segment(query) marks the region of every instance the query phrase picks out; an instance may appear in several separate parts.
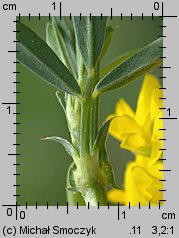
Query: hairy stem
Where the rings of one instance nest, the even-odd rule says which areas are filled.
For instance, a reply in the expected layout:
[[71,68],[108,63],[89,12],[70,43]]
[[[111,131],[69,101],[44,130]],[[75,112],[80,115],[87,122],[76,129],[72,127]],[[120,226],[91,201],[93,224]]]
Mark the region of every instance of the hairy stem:
[[[93,100],[92,110],[91,125],[91,135],[92,133],[91,140],[91,149],[93,145],[97,135],[98,131],[98,127],[99,113],[99,97],[97,97],[97,98]],[[93,87],[93,89],[99,80],[99,76],[100,64],[98,63],[95,69],[94,74],[94,80],[93,85],[94,83]]]

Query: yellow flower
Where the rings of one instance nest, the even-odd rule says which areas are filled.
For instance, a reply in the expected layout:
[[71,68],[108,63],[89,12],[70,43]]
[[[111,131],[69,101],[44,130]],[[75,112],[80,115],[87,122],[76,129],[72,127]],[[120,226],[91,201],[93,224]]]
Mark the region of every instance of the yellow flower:
[[120,99],[116,106],[115,110],[115,114],[110,115],[109,117],[115,117],[111,123],[109,130],[110,134],[122,142],[120,146],[125,149],[132,151],[134,154],[148,157],[151,156],[151,163],[154,163],[161,155],[162,151],[160,150],[163,146],[162,140],[160,140],[163,136],[162,130],[158,130],[163,128],[163,120],[159,119],[163,114],[161,109],[158,109],[163,107],[163,101],[158,98],[162,98],[162,90],[158,89],[161,87],[159,82],[157,78],[149,74],[145,76],[138,100],[136,112],[134,112],[124,99]]
[[146,160],[150,160],[150,158],[143,157],[141,156],[137,156],[136,161],[129,163],[125,172],[124,185],[124,190],[122,190],[114,189],[108,192],[108,197],[109,201],[116,203],[118,202],[124,205],[129,205],[129,201],[131,206],[138,206],[140,201],[141,206],[148,206],[150,201],[151,206],[160,204],[159,203],[159,201],[163,199],[163,191],[159,191],[163,189],[163,182],[160,181],[163,180],[163,173],[164,172],[158,171],[163,169],[163,163],[161,162],[157,162],[151,166],[149,166]]
[[163,136],[162,130],[158,130],[163,128],[163,119],[158,119],[163,117],[162,109],[158,109],[162,107],[162,92],[160,84],[157,78],[151,75],[145,76],[138,100],[136,112],[134,112],[128,104],[122,99],[118,102],[115,110],[115,114],[109,116],[112,117],[117,116],[111,123],[109,133],[122,142],[121,147],[132,151],[136,156],[135,161],[128,164],[125,172],[124,185],[124,190],[120,190],[116,189],[109,191],[108,196],[109,200],[113,202],[120,202],[121,204],[128,205],[130,201],[131,206],[137,206],[139,203],[144,206],[149,204],[149,202],[153,205],[158,205],[159,201],[163,199],[163,194],[161,190],[163,189],[163,184],[161,180],[163,179],[163,171],[159,171],[163,169],[163,164],[160,160],[162,151],[158,149],[163,148],[162,140]]

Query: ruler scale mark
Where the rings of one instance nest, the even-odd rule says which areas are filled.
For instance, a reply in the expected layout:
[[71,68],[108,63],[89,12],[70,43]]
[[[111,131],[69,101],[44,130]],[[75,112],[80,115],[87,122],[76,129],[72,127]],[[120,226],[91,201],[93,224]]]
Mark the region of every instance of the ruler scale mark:
[[62,5],[60,1],[60,19],[61,21],[62,11]]
[[69,206],[68,201],[66,206],[67,210],[67,214],[69,214]]
[[120,220],[120,206],[118,201],[118,220]]
[[158,119],[166,120],[170,119],[168,120],[175,120],[179,118],[173,118],[175,117],[171,118],[173,117],[167,117],[163,118],[164,117]]

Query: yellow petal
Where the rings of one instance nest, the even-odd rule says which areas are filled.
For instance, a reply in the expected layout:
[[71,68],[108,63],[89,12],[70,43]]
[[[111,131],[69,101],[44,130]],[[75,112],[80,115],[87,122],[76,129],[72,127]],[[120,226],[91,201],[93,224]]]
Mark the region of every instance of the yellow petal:
[[142,166],[135,161],[128,164],[127,167],[125,174],[125,182],[124,184],[125,188],[126,200],[125,205],[128,205],[130,201],[131,206],[138,206],[140,201],[141,206],[147,206],[151,201],[151,205],[158,205],[159,201],[163,198],[163,194],[158,190],[161,190],[163,186],[163,182],[159,182],[159,180],[158,176],[160,172],[157,170],[162,167],[161,163],[156,165],[155,167],[151,167],[148,171],[148,168]]
[[111,135],[120,140],[123,140],[131,134],[137,134],[141,135],[141,137],[145,138],[147,141],[147,137],[143,131],[141,127],[132,117],[125,115],[121,116],[123,117],[118,117],[113,119],[110,125],[109,132]]
[[[136,163],[134,162],[132,162],[128,164],[125,172],[125,183],[124,185],[126,193],[126,204],[124,205],[128,205],[130,201],[131,206],[138,206],[140,201],[140,203],[143,207],[144,206],[148,205],[148,200],[146,199],[141,191],[141,184],[138,182],[136,182],[135,177],[134,175],[135,171],[133,171],[136,166]],[[138,174],[140,178],[140,176],[142,175]]]
[[160,111],[158,115],[155,119],[154,122],[153,128],[153,132],[151,140],[152,151],[151,156],[151,163],[155,163],[161,156],[162,152],[162,150],[159,150],[163,148],[163,141],[159,139],[163,139],[164,135],[163,136],[163,131],[158,129],[163,129],[163,120],[158,118],[162,118],[163,116],[163,111]]
[[150,174],[159,180],[162,180],[164,176],[163,175],[163,171],[160,170],[163,170],[164,166],[162,162],[158,161],[160,162],[157,162],[154,164],[150,166],[150,163],[147,169]]
[[163,98],[163,93],[161,89],[157,88],[153,90],[152,94],[151,105],[150,109],[151,119],[153,121],[155,121],[155,119],[158,115],[161,110],[162,109],[158,109],[163,107],[163,99],[159,99],[162,98]]
[[149,114],[151,106],[151,101],[152,97],[153,89],[161,87],[160,86],[158,79],[154,76],[150,74],[149,74],[145,76],[140,93],[137,104],[136,117],[136,119],[141,126],[143,126],[144,123],[148,114]]
[[110,190],[107,195],[108,196],[108,200],[114,203],[118,203],[119,202],[121,204],[125,204],[126,200],[125,190],[124,192],[124,190],[112,189],[114,190]]
[[133,153],[145,156],[150,156],[151,152],[151,148],[150,143],[149,143],[143,138],[142,138],[140,134],[130,134],[121,144],[121,148],[127,149],[133,152]]
[[127,116],[134,117],[134,111],[132,109],[125,100],[121,98],[116,105],[115,110],[115,114],[118,116],[129,115]]

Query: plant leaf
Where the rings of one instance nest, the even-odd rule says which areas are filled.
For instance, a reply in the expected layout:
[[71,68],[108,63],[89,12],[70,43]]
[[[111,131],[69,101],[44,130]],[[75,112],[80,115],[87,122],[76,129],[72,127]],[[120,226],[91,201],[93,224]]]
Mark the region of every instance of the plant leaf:
[[142,49],[127,59],[121,64],[102,78],[96,86],[95,88],[94,95],[98,95],[98,94],[103,92],[108,91],[119,88],[125,85],[143,75],[153,69],[157,67],[162,61],[162,59],[158,57],[162,56],[162,40],[163,39],[159,38]]
[[54,141],[61,144],[62,145],[63,145],[68,154],[74,159],[78,157],[79,156],[78,153],[71,143],[67,141],[67,140],[60,137],[53,136],[51,137],[42,138],[42,140],[49,140]]
[[104,123],[101,127],[97,135],[97,137],[94,144],[93,148],[95,151],[96,147],[98,150],[102,150],[100,149],[105,147],[105,145],[108,133],[108,131],[110,124],[114,117],[112,118],[111,118]]
[[102,77],[113,70],[123,62],[135,53],[139,51],[140,50],[135,50],[128,52],[121,56],[115,60],[113,61],[108,65],[100,71],[100,77]]
[[105,31],[106,27],[107,17],[103,17],[101,21],[101,17],[95,16],[93,16],[90,21],[90,17],[86,16],[78,17],[80,16],[75,16],[74,18],[73,16],[73,20],[75,31],[76,37],[78,45],[84,60],[84,63],[87,69],[93,68],[96,64],[100,55],[103,45],[105,35]]
[[28,68],[41,77],[47,82],[58,89],[70,94],[76,95],[80,95],[80,88],[76,81],[72,75],[62,62],[61,62],[57,56],[43,40],[35,33],[22,23],[17,24],[17,29],[20,31],[17,35],[17,40],[21,42],[17,44],[17,50],[21,52],[17,52],[17,59]]
[[119,189],[119,187],[116,182],[115,180],[114,171],[112,165],[108,163],[109,164],[103,164],[101,167],[103,170],[105,174],[107,182],[107,186],[111,188],[114,188]]
[[112,39],[113,34],[116,28],[119,28],[115,26],[116,27],[114,27],[110,25],[111,26],[106,27],[106,32],[103,46],[100,58],[102,59],[107,51]]
[[62,101],[61,95],[60,91],[57,91],[56,93],[56,97],[64,112],[66,114],[65,102]]
[[73,162],[70,166],[68,170],[68,175],[67,173],[68,179],[69,187],[66,188],[67,190],[75,192],[78,192],[78,189],[75,182],[75,174],[74,174],[77,168],[76,164]]
[[111,122],[115,117],[111,118],[102,125],[99,131],[95,142],[93,147],[93,151],[96,152],[97,152],[99,165],[103,171],[106,177],[106,183],[108,187],[117,188],[119,188],[116,183],[115,180],[113,169],[110,163],[109,162],[107,153],[106,148],[106,143],[108,132],[109,127]]
[[77,77],[77,68],[76,57],[75,40],[75,36],[73,30],[74,29],[69,29],[70,27],[67,23],[65,19],[67,18],[63,17],[62,17],[60,21],[59,17],[52,17],[52,21],[51,22],[47,24],[46,31],[46,40],[48,44],[52,49],[58,56],[60,59],[66,66],[74,76],[76,79]]

